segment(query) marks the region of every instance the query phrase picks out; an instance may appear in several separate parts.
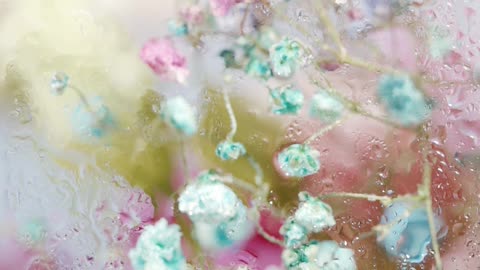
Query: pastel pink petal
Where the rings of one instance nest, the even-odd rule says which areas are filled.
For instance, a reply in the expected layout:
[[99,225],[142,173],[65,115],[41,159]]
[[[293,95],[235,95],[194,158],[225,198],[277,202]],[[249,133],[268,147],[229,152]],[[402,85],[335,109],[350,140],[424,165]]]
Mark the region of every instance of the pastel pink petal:
[[171,39],[166,38],[161,39],[154,39],[147,41],[141,51],[140,56],[143,61],[157,74],[164,77],[181,82],[184,82],[188,75],[187,62],[186,58],[179,52],[177,51]]
[[225,16],[235,4],[236,4],[244,1],[242,0],[210,0],[210,4],[212,12],[214,16]]

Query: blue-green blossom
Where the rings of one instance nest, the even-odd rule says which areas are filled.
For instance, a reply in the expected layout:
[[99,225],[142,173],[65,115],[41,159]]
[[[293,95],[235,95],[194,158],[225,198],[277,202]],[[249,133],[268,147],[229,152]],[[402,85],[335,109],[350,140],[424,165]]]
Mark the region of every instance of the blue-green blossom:
[[414,82],[407,76],[400,76],[386,75],[381,78],[378,87],[378,98],[384,105],[389,116],[395,121],[404,126],[412,126],[417,125],[425,121],[431,113],[431,105],[420,90],[416,88]]
[[162,218],[156,224],[145,227],[137,242],[136,247],[129,251],[129,255],[132,265],[135,270],[182,270],[186,269],[186,261],[181,249],[181,235],[179,225],[171,225],[169,226],[166,220]]
[[62,95],[67,87],[68,87],[69,79],[68,75],[62,72],[59,72],[55,73],[50,82],[50,87],[53,94],[58,95]]
[[316,150],[305,144],[293,144],[286,148],[278,154],[277,159],[280,169],[284,172],[286,176],[291,177],[303,177],[314,174],[319,171],[320,167],[320,163],[319,159],[320,153]]
[[182,96],[178,96],[167,100],[163,105],[160,112],[160,116],[166,123],[179,132],[187,136],[191,136],[197,132],[197,122],[195,114],[195,110]]
[[[412,204],[404,202],[395,202],[390,207],[386,208],[381,220],[380,224],[389,226],[386,234],[379,233],[377,239],[379,244],[383,246],[388,254],[393,257],[401,258],[411,263],[421,263],[428,253],[427,248],[431,243],[431,238],[427,214],[426,210],[421,207],[419,208]],[[435,228],[437,235],[437,239],[441,239],[446,235],[447,231],[442,229],[444,222],[439,216],[435,216]]]
[[236,215],[232,218],[219,223],[207,222],[194,222],[194,236],[203,248],[209,250],[219,250],[239,244],[246,240],[252,234],[254,226],[252,222],[247,217],[247,209],[244,207],[239,207]]
[[283,77],[290,77],[294,73],[298,63],[299,59],[303,53],[300,44],[296,41],[289,38],[285,38],[278,43],[274,44],[270,49],[270,60],[272,67],[273,72],[276,76]]
[[323,241],[321,242],[313,241],[296,249],[288,248],[282,252],[282,260],[287,270],[308,270],[312,269],[327,270],[355,270],[357,269],[354,257],[354,252],[350,249],[339,247],[337,243],[333,241]]
[[224,62],[226,68],[236,67],[238,65],[236,62],[235,56],[235,52],[234,51],[229,49],[224,49],[226,50],[221,51],[220,56],[221,57],[223,58]]
[[326,123],[330,123],[335,121],[339,119],[342,115],[345,109],[343,103],[338,99],[327,92],[328,91],[321,90],[316,93],[312,98],[310,109],[310,115],[312,118],[316,118]]
[[288,86],[276,88],[270,91],[270,94],[272,106],[272,111],[274,114],[278,114],[282,115],[287,114],[296,114],[299,112],[303,105],[304,100],[304,96],[302,92],[296,89],[294,89],[289,84]]
[[95,137],[99,138],[104,136],[107,132],[107,131],[115,126],[115,122],[113,116],[108,108],[103,103],[101,97],[96,97],[88,100],[88,104],[82,102],[74,111],[72,115],[72,122],[74,130],[79,136]]
[[280,229],[280,234],[283,236],[284,240],[286,246],[290,248],[294,248],[298,247],[304,243],[307,239],[308,233],[306,229],[302,226],[296,223],[294,219],[290,218],[285,221],[285,222]]
[[195,182],[187,186],[178,199],[178,203],[180,212],[187,214],[194,224],[194,233],[201,246],[207,249],[216,249],[230,246],[247,238],[250,234],[252,226],[251,222],[247,218],[247,208],[230,188],[220,182],[220,176],[212,171],[201,173]]
[[269,79],[272,75],[272,72],[269,63],[265,61],[263,61],[258,58],[252,55],[248,63],[245,68],[245,72],[249,75],[264,79],[265,80]]
[[301,192],[299,195],[300,204],[294,215],[294,219],[297,224],[303,227],[310,233],[317,233],[327,228],[335,225],[335,221],[332,209],[329,205],[305,192]]
[[188,34],[188,27],[186,23],[178,20],[169,20],[168,23],[168,29],[171,34],[177,36],[184,36]]
[[237,160],[240,157],[246,155],[246,150],[242,143],[237,142],[233,142],[226,140],[227,141],[223,141],[218,144],[215,152],[217,156],[221,159],[225,161],[233,160]]
[[20,227],[20,237],[25,240],[28,244],[33,244],[37,243],[44,238],[44,237],[46,233],[46,227],[45,220],[40,218],[36,218],[28,221]]
[[178,205],[180,212],[187,214],[193,222],[206,222],[219,223],[231,219],[236,216],[238,211],[243,207],[245,207],[236,195],[230,188],[220,181],[220,176],[212,171],[202,172],[197,178],[196,181],[188,185],[180,195],[178,201]]

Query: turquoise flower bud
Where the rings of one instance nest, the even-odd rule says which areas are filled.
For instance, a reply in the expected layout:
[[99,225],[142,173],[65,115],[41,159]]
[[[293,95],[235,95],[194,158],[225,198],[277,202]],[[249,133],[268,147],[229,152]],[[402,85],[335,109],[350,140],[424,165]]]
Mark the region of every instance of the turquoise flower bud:
[[162,218],[154,225],[147,226],[140,236],[135,247],[129,253],[129,257],[131,261],[132,265],[135,270],[186,270],[186,261],[181,248],[181,235],[179,225],[171,225],[169,226],[166,220]]
[[88,104],[82,103],[75,109],[72,115],[72,121],[75,132],[80,136],[93,137],[99,138],[104,136],[107,132],[107,131],[115,126],[115,122],[113,116],[108,108],[103,103],[101,97],[96,97],[88,100]]
[[280,234],[283,236],[285,245],[290,248],[294,248],[298,247],[304,243],[307,239],[308,233],[306,229],[302,226],[297,224],[292,218],[289,218],[282,226],[280,229]]
[[316,150],[305,144],[293,144],[288,147],[279,153],[277,159],[280,169],[284,172],[286,176],[291,177],[303,177],[314,174],[319,171],[320,167],[320,163],[319,159],[320,153]]
[[195,182],[188,185],[178,198],[178,205],[180,212],[187,214],[193,222],[203,222],[220,223],[235,217],[240,209],[245,207],[233,191],[219,180],[220,176],[212,171],[200,173]]
[[278,43],[273,45],[270,49],[270,61],[272,66],[273,72],[276,76],[283,77],[290,77],[295,71],[298,61],[302,54],[302,50],[300,44],[296,41],[289,38],[285,38]]
[[254,56],[251,56],[251,57],[248,63],[245,68],[245,72],[249,75],[253,76],[267,80],[272,76],[272,72],[270,66],[267,61],[262,61]]
[[326,123],[331,123],[339,119],[342,115],[345,109],[345,108],[342,102],[328,93],[328,92],[323,90],[318,92],[313,96],[310,109],[310,117],[318,119]]
[[202,173],[197,177],[197,181],[188,185],[184,191],[179,196],[178,203],[180,212],[187,214],[194,224],[194,232],[197,239],[204,248],[212,250],[224,247],[228,247],[245,239],[250,235],[252,228],[252,224],[247,218],[247,208],[230,188],[225,185],[219,180],[221,176],[212,171]]
[[294,215],[294,219],[297,224],[304,227],[308,233],[317,233],[327,228],[335,225],[335,220],[333,214],[332,208],[327,204],[320,200],[314,197],[311,197],[307,192],[300,192],[299,195],[300,204]]
[[332,241],[323,241],[321,242],[313,241],[296,249],[285,249],[282,253],[282,259],[284,264],[288,270],[324,269],[327,270],[355,270],[357,269],[354,257],[354,252],[350,249],[344,248],[340,248],[336,242]]
[[[395,202],[390,207],[386,208],[381,220],[380,224],[390,226],[386,235],[379,233],[377,239],[378,243],[383,246],[389,255],[393,257],[399,257],[410,263],[421,263],[428,253],[427,247],[431,244],[431,238],[427,213],[424,208],[418,208],[411,204],[403,202]],[[447,231],[442,229],[445,225],[443,221],[439,216],[434,216],[435,226],[435,230],[437,234],[437,240],[446,236]]]
[[177,36],[184,36],[188,35],[189,32],[187,24],[183,22],[176,20],[169,20],[168,23],[168,29],[171,34]]
[[236,67],[238,65],[235,58],[235,53],[234,51],[229,49],[225,49],[220,53],[220,57],[222,57],[224,61],[225,67],[228,68]]
[[65,91],[65,90],[68,86],[69,81],[69,77],[64,73],[62,72],[58,72],[56,73],[55,73],[51,80],[50,85],[51,90],[53,94],[58,95],[62,95]]
[[254,225],[247,217],[247,212],[246,207],[239,207],[237,215],[230,219],[219,223],[205,222],[194,222],[194,236],[203,248],[209,250],[219,250],[231,247],[242,243],[250,237],[253,232]]
[[197,131],[197,123],[195,113],[195,109],[191,105],[187,103],[183,97],[177,96],[166,101],[163,105],[160,112],[160,117],[170,126],[179,132],[187,136],[193,136]]
[[218,144],[215,152],[217,156],[221,159],[225,161],[233,160],[237,160],[240,157],[245,155],[246,154],[246,150],[243,144],[237,142],[233,142],[226,140],[228,141],[223,141]]
[[413,126],[423,123],[430,115],[432,110],[430,102],[425,97],[421,91],[417,89],[412,80],[407,76],[401,76],[385,75],[380,81],[378,87],[378,97],[381,103],[383,103],[389,116],[396,122],[404,126]]
[[332,241],[326,241],[320,242],[312,241],[312,242],[297,249],[287,249],[283,251],[282,256],[283,262],[287,269],[292,270],[317,269],[340,270],[356,270],[356,266],[354,258],[354,254],[352,250],[344,248],[340,248],[336,242]]
[[303,94],[301,91],[294,89],[289,85],[284,87],[274,89],[270,91],[270,94],[272,106],[272,113],[282,115],[289,114],[297,114],[303,106],[304,98]]
[[47,232],[46,227],[46,223],[44,219],[42,218],[36,218],[30,220],[21,226],[19,231],[21,240],[24,240],[26,245],[36,244],[44,238]]

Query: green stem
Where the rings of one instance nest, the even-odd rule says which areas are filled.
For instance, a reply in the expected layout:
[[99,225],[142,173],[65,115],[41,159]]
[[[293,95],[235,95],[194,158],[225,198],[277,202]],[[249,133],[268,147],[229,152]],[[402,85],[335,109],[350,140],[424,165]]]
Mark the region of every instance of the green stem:
[[190,176],[190,172],[187,160],[186,152],[185,141],[182,140],[180,143],[180,147],[182,163],[182,167],[184,176],[183,176],[186,183],[190,182],[191,181]]
[[378,201],[382,203],[383,205],[387,206],[392,204],[392,203],[395,199],[392,198],[387,196],[382,196],[371,194],[356,193],[342,192],[333,192],[335,193],[330,193],[318,196],[321,198],[337,197],[346,198],[365,199],[369,201]]
[[[322,76],[324,78],[328,88],[323,89],[333,96],[335,96],[339,101],[343,103],[346,108],[351,112],[371,119],[392,127],[402,129],[405,128],[397,124],[387,119],[371,114],[361,107],[359,103],[352,100],[344,96],[334,89],[330,81],[326,78]],[[315,85],[319,87],[324,88],[317,80],[310,76],[310,81]],[[321,71],[316,70],[320,73]]]
[[309,137],[304,143],[304,144],[308,144],[306,145],[313,143],[317,138],[322,136],[326,133],[330,131],[343,122],[346,118],[347,117],[344,117],[340,119],[319,130]]
[[254,200],[252,211],[253,209],[253,218],[255,221],[255,225],[258,233],[268,241],[272,243],[280,246],[283,247],[284,245],[282,241],[271,235],[267,232],[264,229],[261,225],[260,222],[260,212],[258,211],[258,207]]
[[436,270],[443,270],[442,262],[440,254],[440,248],[438,243],[434,217],[433,206],[431,191],[431,166],[427,158],[427,149],[423,149],[423,162],[424,162],[423,166],[422,185],[420,188],[421,195],[425,195],[425,204],[429,226],[430,234],[432,241],[432,246],[434,253],[434,255]]
[[397,124],[396,123],[385,118],[374,115],[360,107],[357,107],[357,103],[352,103],[354,104],[354,106],[350,108],[350,111],[357,114],[365,117],[374,120],[391,127],[399,129],[405,129],[405,127],[403,127]]
[[222,177],[221,180],[222,182],[227,184],[231,184],[238,187],[239,188],[251,193],[251,194],[255,194],[258,191],[256,186],[254,185],[239,179],[237,179],[232,176],[233,177]]
[[321,1],[315,0],[312,1],[318,13],[320,20],[324,26],[327,32],[327,33],[339,49],[338,57],[340,60],[345,58],[347,54],[347,52],[341,40],[340,35],[328,17],[328,16],[325,11],[325,7],[321,4]]
[[356,58],[354,58],[348,55],[346,55],[342,58],[338,59],[341,63],[346,64],[360,68],[363,68],[370,71],[377,73],[377,72],[382,73],[396,74],[400,74],[405,73],[400,71],[393,68],[377,64],[378,63],[372,63]]
[[81,101],[87,109],[89,111],[93,114],[94,114],[92,109],[86,97],[81,90],[77,87],[73,85],[69,84],[68,87],[72,89],[79,97]]
[[337,46],[339,51],[337,51],[325,44],[325,42],[316,38],[304,27],[296,22],[285,16],[281,13],[275,14],[285,20],[289,21],[298,31],[307,37],[313,38],[316,44],[320,48],[325,51],[331,52],[337,59],[340,63],[349,65],[361,68],[374,72],[379,72],[396,74],[400,74],[405,73],[393,68],[380,65],[376,63],[371,63],[357,58],[351,57],[342,42],[339,32],[335,28],[325,11],[325,8],[320,4],[321,0],[313,0],[313,4],[315,5],[318,12],[319,13],[319,17],[326,30],[327,33],[332,40]]
[[226,90],[223,90],[223,94],[224,100],[228,115],[229,115],[231,125],[231,129],[226,138],[228,141],[232,141],[235,134],[237,130],[237,122],[235,116],[234,111],[231,104],[229,96]]
[[284,246],[283,242],[280,240],[274,237],[264,230],[262,226],[261,226],[259,222],[256,222],[257,232],[268,241],[274,244],[276,244],[282,247]]
[[254,170],[255,172],[255,182],[258,187],[262,187],[263,183],[263,171],[261,167],[257,161],[251,156],[247,156],[247,159],[250,164]]

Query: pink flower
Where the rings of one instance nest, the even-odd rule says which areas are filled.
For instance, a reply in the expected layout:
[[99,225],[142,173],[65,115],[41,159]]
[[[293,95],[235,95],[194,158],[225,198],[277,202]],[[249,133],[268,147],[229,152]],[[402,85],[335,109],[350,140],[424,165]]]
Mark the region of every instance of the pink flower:
[[192,5],[181,10],[180,13],[181,18],[187,22],[191,24],[196,25],[201,24],[204,20],[204,13],[201,7],[200,7],[196,5]]
[[167,38],[161,39],[151,39],[145,44],[141,51],[141,59],[157,74],[181,83],[184,83],[189,73],[185,56],[179,53],[171,40]]
[[229,12],[232,7],[238,3],[240,3],[244,1],[242,0],[210,0],[210,4],[211,10],[214,16],[224,16]]

